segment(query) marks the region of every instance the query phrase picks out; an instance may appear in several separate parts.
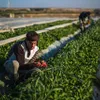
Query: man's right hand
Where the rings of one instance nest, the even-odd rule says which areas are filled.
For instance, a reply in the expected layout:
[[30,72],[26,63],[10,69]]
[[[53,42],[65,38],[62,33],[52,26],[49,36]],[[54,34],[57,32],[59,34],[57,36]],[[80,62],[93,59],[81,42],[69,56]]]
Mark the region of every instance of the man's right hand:
[[47,63],[43,60],[41,61],[34,62],[34,65],[37,67],[47,67]]
[[38,62],[34,62],[34,65],[37,67],[41,67],[41,62],[39,60]]
[[41,64],[42,67],[47,67],[47,63],[43,60],[41,62],[42,66]]

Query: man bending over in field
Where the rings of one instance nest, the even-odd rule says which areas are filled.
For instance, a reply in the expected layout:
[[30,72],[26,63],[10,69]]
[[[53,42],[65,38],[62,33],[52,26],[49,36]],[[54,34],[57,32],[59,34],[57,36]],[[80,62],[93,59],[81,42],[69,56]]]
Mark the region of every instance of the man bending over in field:
[[5,63],[4,64],[5,69],[8,74],[12,79],[12,76],[14,80],[18,79],[19,74],[17,73],[21,70],[28,70],[38,67],[38,68],[43,67],[47,67],[47,65],[45,61],[43,60],[37,60],[39,56],[38,49],[39,51],[39,47],[37,46],[38,44],[39,36],[35,31],[31,31],[26,34],[26,39],[24,41],[20,41],[14,44],[11,49],[8,55],[8,57]]
[[85,29],[85,25],[91,24],[90,23],[90,12],[82,12],[79,16],[79,22],[81,31],[84,31]]

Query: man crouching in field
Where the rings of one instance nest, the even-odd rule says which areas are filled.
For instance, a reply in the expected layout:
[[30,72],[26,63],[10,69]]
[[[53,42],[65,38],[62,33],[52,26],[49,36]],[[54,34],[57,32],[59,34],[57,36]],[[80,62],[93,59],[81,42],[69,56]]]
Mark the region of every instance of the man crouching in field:
[[17,80],[19,76],[18,72],[22,70],[30,70],[38,67],[39,68],[43,67],[47,67],[47,63],[43,60],[37,60],[39,56],[39,51],[38,53],[39,47],[38,48],[37,44],[38,46],[39,36],[35,31],[31,31],[26,34],[26,39],[24,41],[20,41],[14,44],[11,49],[8,55],[6,62],[5,61],[4,66],[6,71],[10,77],[11,78],[15,80]]

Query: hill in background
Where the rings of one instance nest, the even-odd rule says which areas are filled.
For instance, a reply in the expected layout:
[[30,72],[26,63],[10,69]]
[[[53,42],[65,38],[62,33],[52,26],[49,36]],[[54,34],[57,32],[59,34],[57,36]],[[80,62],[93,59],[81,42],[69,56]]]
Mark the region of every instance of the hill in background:
[[86,11],[90,11],[92,14],[92,16],[100,16],[100,9],[88,9],[74,8],[75,9],[71,8],[0,8],[0,17],[78,17],[81,12]]

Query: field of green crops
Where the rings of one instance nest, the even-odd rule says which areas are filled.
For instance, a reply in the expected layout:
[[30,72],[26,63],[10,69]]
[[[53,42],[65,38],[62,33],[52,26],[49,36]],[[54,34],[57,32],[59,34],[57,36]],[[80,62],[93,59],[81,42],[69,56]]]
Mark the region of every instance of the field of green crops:
[[[65,36],[68,36],[69,34],[73,34],[78,28],[75,27],[71,25],[72,26],[70,26],[63,28],[56,29],[48,32],[42,33],[41,32],[40,37],[39,44],[40,50],[45,49],[51,44],[55,41],[60,39]],[[6,59],[8,52],[13,44],[14,43],[12,43],[2,46],[0,46],[0,66],[2,66],[2,63],[3,65],[5,59]],[[3,68],[1,67],[0,67],[1,70]]]
[[[98,63],[98,58],[100,58],[100,19],[96,24],[92,26],[82,34],[78,36],[75,37],[75,39],[68,43],[56,56],[51,58],[47,61],[48,63],[48,68],[42,69],[39,71],[33,73],[30,78],[23,83],[21,83],[14,88],[15,89],[10,90],[9,94],[2,96],[1,94],[0,100],[45,100],[92,100],[93,84],[93,79],[95,79],[95,75]],[[52,36],[51,33],[55,33],[54,36],[56,33],[62,33],[60,34],[66,33],[67,28],[62,28],[64,29],[57,29],[50,33],[50,36]],[[2,48],[0,48],[0,52],[1,50],[3,55],[6,51],[7,50],[9,50],[10,46],[2,46]],[[56,35],[56,39],[62,38],[60,37],[64,35]],[[42,35],[41,37],[41,41],[40,42],[47,38],[44,38],[42,40]],[[48,39],[44,41],[46,41],[50,39],[53,39],[53,37]],[[46,47],[42,48],[40,44],[40,48],[43,49]],[[47,32],[47,37],[49,32]],[[4,56],[6,57],[6,53]],[[49,45],[52,43],[48,44]]]
[[2,40],[6,39],[20,35],[27,33],[27,31],[35,31],[43,29],[49,27],[56,25],[58,25],[72,22],[72,20],[61,20],[63,21],[58,21],[44,24],[36,25],[28,26],[24,28],[20,28],[15,30],[15,32],[8,32],[0,33],[0,40]]

